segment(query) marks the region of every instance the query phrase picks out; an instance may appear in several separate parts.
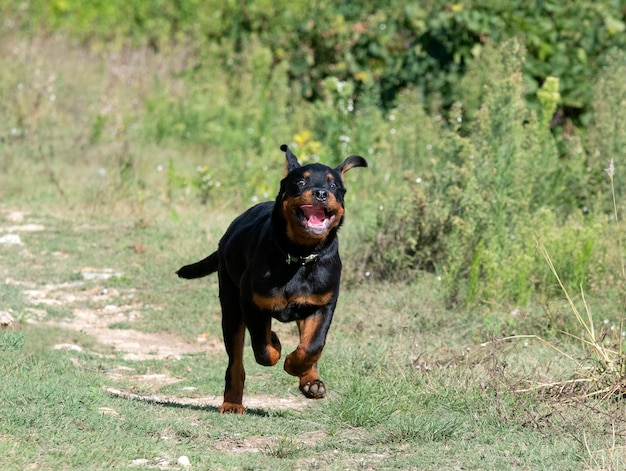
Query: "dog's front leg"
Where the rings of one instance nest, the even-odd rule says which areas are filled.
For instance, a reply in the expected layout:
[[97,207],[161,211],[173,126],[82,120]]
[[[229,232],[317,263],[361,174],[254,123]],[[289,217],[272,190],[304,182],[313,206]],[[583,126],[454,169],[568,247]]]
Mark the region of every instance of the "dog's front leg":
[[218,412],[242,414],[245,410],[242,401],[245,379],[245,372],[243,358],[245,331],[245,325],[242,312],[237,301],[239,296],[237,287],[224,275],[220,273],[220,300],[222,308],[222,326],[224,342],[228,357],[228,365],[225,376],[224,403],[219,407]]
[[286,357],[284,367],[285,371],[291,375],[299,377],[300,382],[299,387],[300,391],[308,398],[323,398],[326,394],[326,387],[322,381],[318,378],[317,366],[317,362],[321,356],[332,315],[332,310],[325,312],[325,310],[321,310],[316,313],[302,320],[297,321],[300,334],[300,341],[298,347]]
[[242,414],[245,410],[242,404],[242,400],[245,380],[245,372],[243,362],[243,352],[245,332],[245,326],[242,321],[234,325],[227,322],[223,324],[224,340],[229,359],[228,365],[225,376],[225,382],[224,401],[218,410],[221,413],[231,413]]
[[246,324],[250,333],[252,347],[257,363],[264,366],[272,366],[276,364],[280,358],[281,354],[281,343],[276,333],[271,330],[271,326],[272,318],[268,315],[261,312],[256,312],[253,316],[249,316],[246,320]]

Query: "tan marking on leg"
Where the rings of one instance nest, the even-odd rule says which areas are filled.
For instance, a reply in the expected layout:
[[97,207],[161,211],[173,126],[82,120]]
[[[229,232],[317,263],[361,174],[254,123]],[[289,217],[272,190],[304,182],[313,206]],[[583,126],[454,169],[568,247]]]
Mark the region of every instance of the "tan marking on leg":
[[312,355],[308,352],[310,343],[321,321],[320,316],[314,316],[298,322],[298,326],[300,330],[300,343],[296,350],[287,356],[284,367],[286,371],[291,374],[299,377],[299,389],[306,397],[316,399],[325,397],[326,393],[326,388],[323,382],[319,379],[317,369],[317,362],[321,356],[321,350],[317,353]]
[[275,365],[281,357],[281,347],[280,342],[276,333],[271,330],[271,317],[268,316],[267,320],[266,329],[266,339],[267,351],[270,363],[271,366]]
[[218,412],[222,414],[226,413],[243,414],[245,411],[245,407],[241,404],[226,402],[225,402],[218,408]]
[[297,348],[286,357],[284,368],[290,374],[301,378],[304,377],[311,379],[317,379],[317,374],[316,363],[321,356],[321,352],[311,356],[307,353],[310,342],[318,327],[321,320],[321,316],[315,315],[302,320],[296,321],[300,332],[300,342]]

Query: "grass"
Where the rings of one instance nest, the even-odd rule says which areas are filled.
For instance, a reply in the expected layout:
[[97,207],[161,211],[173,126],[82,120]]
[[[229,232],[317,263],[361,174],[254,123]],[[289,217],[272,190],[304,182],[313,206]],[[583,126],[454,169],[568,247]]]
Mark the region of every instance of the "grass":
[[[216,469],[291,469],[313,466],[329,469],[436,469],[460,467],[467,469],[612,469],[597,465],[621,462],[621,432],[624,418],[617,405],[594,403],[595,413],[587,414],[584,403],[569,408],[543,401],[536,393],[515,393],[515,386],[524,379],[567,375],[568,368],[546,345],[489,340],[487,319],[479,313],[456,313],[452,322],[437,290],[436,277],[407,284],[367,284],[344,290],[320,368],[331,391],[329,399],[310,402],[304,409],[279,410],[269,403],[242,417],[218,416],[213,406],[147,402],[117,397],[106,392],[107,386],[141,394],[185,398],[221,395],[226,355],[218,348],[203,354],[182,355],[179,359],[132,361],[80,333],[29,322],[31,303],[11,284],[2,297],[23,320],[13,329],[0,331],[2,416],[0,444],[5,469],[35,467],[42,469],[78,469],[111,467],[147,469],[162,464],[176,469],[179,456],[188,456],[193,467]],[[96,286],[121,293],[132,286],[141,318],[121,326],[156,332],[166,331],[191,341],[202,333],[219,336],[219,317],[215,279],[193,284],[177,280],[172,274],[182,256],[176,251],[158,249],[191,224],[190,220],[156,223],[148,228],[131,228],[122,221],[109,221],[104,229],[74,232],[87,221],[47,217],[46,230],[23,236],[24,247],[0,247],[2,267],[13,267],[10,278],[38,286],[75,279],[82,266],[109,267],[124,274],[122,278],[90,281],[71,289],[78,295]],[[248,377],[246,396],[298,397],[297,384],[279,368],[264,368],[255,364],[249,348],[245,351]],[[115,234],[144,243],[145,251],[140,255],[116,243],[103,243]],[[277,325],[285,347],[295,347],[296,340],[293,325]],[[164,375],[181,381],[164,385],[143,379],[147,375]],[[27,253],[36,255],[39,269],[16,263]],[[615,446],[604,448],[607,438],[604,429],[616,426]],[[58,342],[81,345],[81,352],[52,349]],[[350,223],[341,234],[344,242],[358,232],[358,224]],[[573,356],[582,352],[569,341],[562,340]],[[83,303],[68,301],[65,309],[71,313]],[[187,236],[183,244],[203,245]],[[87,259],[79,247],[91,246]],[[540,323],[540,312],[527,314]],[[54,264],[52,281],[46,266]],[[66,236],[73,244],[59,244]],[[204,247],[183,250],[200,252]],[[29,218],[42,218],[32,211]]]
[[[241,70],[243,101],[262,104],[251,110],[228,97],[228,78],[218,68],[207,84],[184,83],[164,57],[137,50],[98,55],[58,37],[27,42],[2,36],[0,85],[8,98],[0,110],[12,127],[0,130],[0,160],[8,170],[0,176],[0,231],[18,233],[24,245],[0,245],[0,307],[18,320],[11,328],[0,330],[0,451],[3,469],[182,468],[177,459],[186,455],[195,469],[535,469],[619,470],[625,461],[626,416],[621,398],[582,397],[568,388],[535,386],[568,384],[591,357],[582,327],[587,326],[599,342],[604,319],[621,331],[621,284],[604,277],[586,301],[573,295],[572,302],[594,305],[596,314],[582,325],[572,317],[569,303],[555,295],[514,307],[494,300],[464,306],[449,303],[447,280],[436,271],[397,281],[379,281],[364,265],[378,220],[422,169],[411,168],[411,137],[400,125],[414,129],[416,121],[400,115],[393,124],[374,115],[366,120],[332,122],[334,109],[302,102],[297,114],[286,116],[285,96],[277,107],[249,70]],[[296,383],[282,369],[257,366],[248,347],[246,353],[248,414],[240,417],[218,415],[215,406],[222,391],[226,357],[220,342],[220,319],[216,277],[186,283],[174,277],[174,270],[211,252],[232,218],[255,200],[272,199],[284,165],[276,145],[317,126],[321,115],[361,142],[366,156],[373,168],[348,175],[347,219],[340,235],[346,274],[337,312],[319,369],[331,395],[302,405]],[[98,335],[104,331],[118,339],[127,334],[173,344],[179,353],[159,358],[147,342],[142,360],[134,360]],[[202,107],[203,86],[221,98],[219,119]],[[298,343],[293,325],[276,325],[286,351]],[[338,159],[328,144],[314,138],[326,159]],[[153,74],[136,74],[128,58],[135,58]],[[16,68],[7,67],[8,58],[33,57]],[[387,153],[391,125],[400,144]],[[286,89],[275,76],[270,91]],[[67,328],[83,318],[81,330]],[[61,343],[81,349],[55,349]],[[486,280],[476,274],[477,287]]]

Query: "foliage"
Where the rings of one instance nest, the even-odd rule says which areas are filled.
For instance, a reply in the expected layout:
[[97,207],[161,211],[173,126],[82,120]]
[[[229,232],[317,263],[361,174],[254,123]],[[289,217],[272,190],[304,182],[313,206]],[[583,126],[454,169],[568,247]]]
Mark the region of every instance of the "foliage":
[[222,44],[219,53],[227,62],[257,36],[269,49],[273,65],[284,61],[293,87],[310,100],[324,96],[324,80],[330,76],[349,83],[358,92],[375,87],[384,106],[392,106],[400,90],[411,84],[425,96],[435,93],[442,96],[448,105],[460,98],[457,86],[468,65],[481,56],[485,43],[499,43],[511,38],[524,37],[529,51],[523,74],[531,98],[549,75],[561,79],[562,105],[568,114],[575,116],[587,110],[591,102],[593,81],[602,65],[609,62],[605,52],[614,47],[626,47],[624,0],[579,0],[575,2],[473,1],[454,3],[442,0],[420,4],[406,0],[392,0],[383,5],[369,1],[335,3],[325,0],[316,2],[251,0],[236,2],[186,0],[178,2],[164,0],[136,1],[85,2],[77,0],[34,1],[27,4],[14,0],[3,0],[0,7],[22,29],[31,32],[64,30],[85,41],[100,45],[105,42],[147,44],[156,50],[169,49],[173,43],[191,42],[201,51],[213,53],[212,44]]
[[[332,10],[323,1],[309,10],[300,4],[252,2],[244,10],[229,2],[215,8],[131,1],[116,9],[69,1],[54,3],[2,4],[9,14],[1,45],[0,90],[7,99],[1,104],[0,159],[6,169],[0,187],[3,197],[25,197],[32,201],[84,201],[91,212],[114,211],[122,201],[131,205],[137,225],[148,224],[151,212],[164,205],[174,221],[185,206],[199,203],[241,210],[254,202],[272,199],[285,166],[277,146],[288,141],[303,162],[321,161],[335,166],[351,152],[365,155],[372,169],[347,176],[349,214],[364,222],[362,244],[351,246],[347,281],[360,281],[363,272],[378,279],[410,279],[421,271],[435,272],[442,280],[450,303],[507,302],[525,304],[552,292],[549,273],[535,250],[533,231],[543,234],[566,282],[601,287],[602,274],[614,264],[611,250],[600,235],[612,209],[606,202],[606,157],[624,148],[624,54],[614,49],[607,57],[610,64],[601,70],[586,129],[576,129],[560,112],[569,105],[568,76],[542,76],[535,94],[529,85],[528,66],[535,61],[537,41],[494,41],[510,25],[498,18],[518,18],[510,11],[527,11],[521,4],[494,5],[408,6],[401,1],[391,2],[389,10],[343,4]],[[17,39],[14,28],[34,28],[34,24],[69,33],[89,44],[74,44],[61,36]],[[420,68],[413,70],[400,37],[406,29],[419,36],[405,38],[409,43],[429,37],[432,44],[447,44],[443,56],[414,45],[410,50]],[[604,15],[605,23],[619,29],[619,21],[607,17],[604,2],[592,8],[582,1],[583,15]],[[96,10],[105,16],[101,23],[112,25],[108,33],[85,26]],[[603,45],[622,36],[597,34]],[[34,174],[44,183],[30,187],[24,184]],[[554,14],[573,12],[568,6],[553,6]],[[548,54],[542,45],[546,62],[561,53]],[[490,26],[490,37],[476,33]],[[397,79],[395,72],[416,76]],[[487,12],[499,11],[485,23]],[[316,21],[303,21],[314,12]]]
[[[525,54],[519,43],[513,42],[498,47],[487,47],[483,53],[484,64],[477,61],[475,81],[481,85],[480,107],[472,118],[472,128],[462,129],[463,116],[460,105],[453,108],[448,121],[441,119],[427,141],[440,160],[434,161],[429,176],[414,179],[401,203],[379,218],[375,247],[369,259],[372,272],[384,277],[405,278],[410,270],[431,269],[441,274],[448,284],[450,302],[500,301],[508,299],[526,305],[537,288],[546,287],[548,274],[534,247],[532,231],[548,232],[571,283],[575,286],[603,273],[597,258],[603,250],[594,244],[594,234],[598,229],[592,216],[583,217],[592,203],[584,153],[579,150],[560,156],[549,128],[549,120],[559,101],[559,80],[549,79],[539,91],[540,117],[530,108],[524,98],[524,87],[521,71]],[[403,101],[416,99],[407,95]],[[567,253],[579,253],[576,258]]]

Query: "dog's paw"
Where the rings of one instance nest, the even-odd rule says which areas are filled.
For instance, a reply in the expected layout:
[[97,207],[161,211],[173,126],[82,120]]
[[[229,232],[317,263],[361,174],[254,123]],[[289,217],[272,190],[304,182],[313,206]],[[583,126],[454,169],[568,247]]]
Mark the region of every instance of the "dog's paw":
[[317,379],[313,381],[308,381],[300,386],[301,392],[308,398],[317,399],[322,398],[326,396],[326,388],[324,384],[321,380]]
[[227,413],[239,414],[243,414],[245,411],[245,407],[241,404],[232,403],[228,402],[224,402],[218,409],[218,412],[222,414]]

